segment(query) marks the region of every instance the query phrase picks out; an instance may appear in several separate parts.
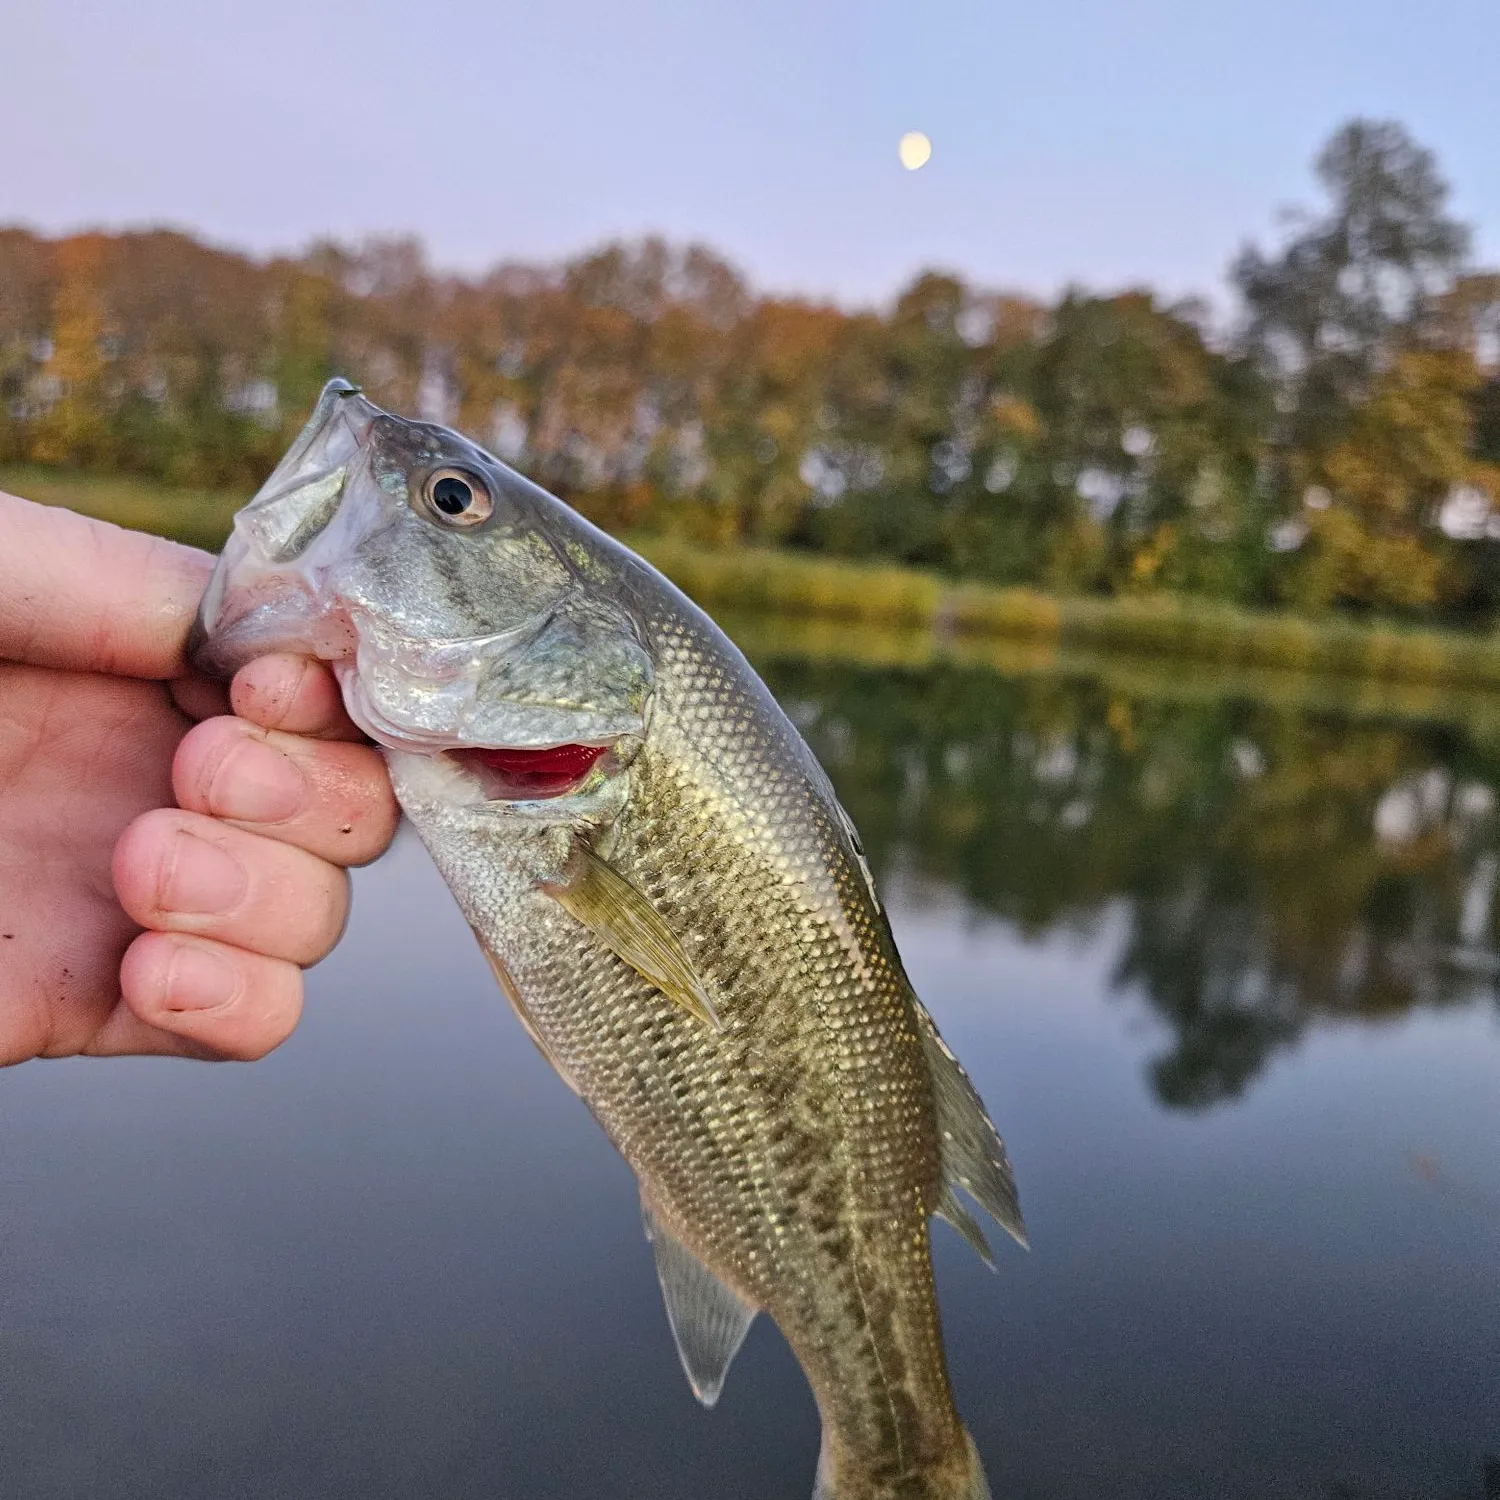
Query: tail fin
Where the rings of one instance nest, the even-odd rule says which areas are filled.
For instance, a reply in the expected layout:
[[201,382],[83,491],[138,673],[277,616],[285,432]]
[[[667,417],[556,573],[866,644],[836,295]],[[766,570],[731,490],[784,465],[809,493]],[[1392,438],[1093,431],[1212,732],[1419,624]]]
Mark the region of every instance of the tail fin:
[[[963,1433],[966,1460],[956,1467],[947,1465],[924,1476],[928,1486],[917,1491],[911,1483],[916,1476],[907,1474],[899,1482],[899,1492],[903,1499],[921,1494],[923,1500],[993,1500],[980,1457],[966,1429]],[[831,1460],[826,1430],[820,1455],[813,1500],[885,1500],[886,1494],[895,1495],[896,1489],[887,1491],[863,1476],[847,1476],[835,1474],[836,1464]]]

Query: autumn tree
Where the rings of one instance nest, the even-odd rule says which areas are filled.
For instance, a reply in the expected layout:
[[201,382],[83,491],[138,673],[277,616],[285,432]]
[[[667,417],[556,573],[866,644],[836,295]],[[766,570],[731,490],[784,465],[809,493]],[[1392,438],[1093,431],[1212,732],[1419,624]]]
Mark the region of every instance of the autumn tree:
[[1401,352],[1378,377],[1369,398],[1351,413],[1343,440],[1321,459],[1305,501],[1307,538],[1290,573],[1289,597],[1307,609],[1337,602],[1418,613],[1453,592],[1452,559],[1433,536],[1441,505],[1459,487],[1484,483],[1488,476],[1472,457],[1472,394],[1479,381],[1471,359],[1459,351],[1409,351]]
[[63,241],[55,248],[53,301],[50,331],[37,350],[42,369],[37,384],[40,409],[32,436],[31,457],[44,464],[105,464],[109,457],[106,412],[105,363],[112,352],[102,282],[108,242],[102,234],[88,234]]
[[1297,219],[1279,248],[1244,250],[1232,271],[1244,314],[1232,339],[1200,305],[1169,303],[1143,287],[1107,295],[1074,288],[1050,303],[975,285],[947,270],[920,273],[887,306],[858,309],[756,293],[712,250],[651,239],[603,245],[555,265],[501,264],[478,277],[439,273],[412,238],[316,243],[299,256],[260,261],[167,231],[47,238],[0,230],[0,458],[133,470],[171,483],[249,488],[269,469],[330,375],[348,375],[394,411],[456,425],[605,526],[675,532],[715,546],[753,542],[903,562],[961,577],[1103,594],[1177,592],[1319,612],[1346,608],[1469,622],[1500,618],[1500,275],[1463,268],[1467,232],[1450,217],[1435,160],[1394,124],[1356,120],[1338,131],[1316,161],[1325,204]]
[[1440,296],[1451,287],[1469,247],[1469,230],[1446,213],[1448,190],[1431,152],[1420,146],[1396,122],[1355,119],[1338,130],[1317,157],[1314,172],[1329,201],[1321,214],[1295,213],[1293,234],[1279,251],[1268,255],[1252,245],[1241,253],[1231,273],[1246,307],[1245,343],[1281,388],[1289,443],[1298,448],[1320,448],[1341,440],[1344,420],[1394,353],[1428,326]]
[[1450,300],[1469,245],[1469,231],[1446,213],[1448,190],[1432,155],[1395,123],[1355,119],[1338,131],[1316,159],[1316,174],[1329,202],[1321,215],[1299,215],[1289,241],[1273,256],[1248,247],[1232,271],[1246,308],[1244,348],[1276,389],[1280,419],[1271,427],[1272,480],[1283,516],[1269,536],[1287,556],[1280,575],[1283,595],[1307,610],[1342,603],[1375,608],[1425,609],[1452,593],[1452,559],[1437,526],[1444,498],[1471,479],[1473,401],[1479,389],[1472,356],[1443,338],[1458,316]]

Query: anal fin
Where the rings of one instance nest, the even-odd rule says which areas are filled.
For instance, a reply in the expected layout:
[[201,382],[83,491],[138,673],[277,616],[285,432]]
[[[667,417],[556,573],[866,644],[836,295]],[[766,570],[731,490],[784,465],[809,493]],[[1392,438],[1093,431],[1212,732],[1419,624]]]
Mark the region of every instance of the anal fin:
[[643,1199],[642,1208],[645,1231],[653,1249],[668,1318],[685,1373],[696,1397],[706,1408],[715,1406],[730,1364],[743,1343],[757,1311],[711,1271],[667,1229]]
[[990,1265],[994,1265],[981,1229],[956,1198],[955,1189],[962,1189],[1023,1247],[1028,1246],[1013,1171],[1001,1139],[980,1098],[954,1054],[942,1040],[931,1017],[920,1002],[915,1002],[924,1053],[933,1087],[940,1141],[943,1187],[935,1212],[953,1225]]

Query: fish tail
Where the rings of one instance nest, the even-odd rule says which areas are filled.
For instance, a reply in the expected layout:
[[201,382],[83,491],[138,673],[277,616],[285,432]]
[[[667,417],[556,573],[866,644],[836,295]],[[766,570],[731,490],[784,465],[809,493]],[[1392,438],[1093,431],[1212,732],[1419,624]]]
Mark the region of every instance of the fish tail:
[[858,1465],[836,1459],[825,1428],[813,1500],[993,1500],[980,1457],[967,1430],[962,1430],[964,1448],[954,1461],[924,1469],[921,1473],[908,1472],[898,1477],[876,1477]]

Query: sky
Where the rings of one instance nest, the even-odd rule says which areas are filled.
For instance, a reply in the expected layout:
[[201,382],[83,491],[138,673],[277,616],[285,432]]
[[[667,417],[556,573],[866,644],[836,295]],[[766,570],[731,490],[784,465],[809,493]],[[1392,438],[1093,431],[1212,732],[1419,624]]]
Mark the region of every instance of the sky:
[[[1246,239],[1275,240],[1281,207],[1316,200],[1309,163],[1324,138],[1353,114],[1398,119],[1437,154],[1483,261],[1500,262],[1500,7],[1495,0],[1258,0],[905,0],[344,0],[266,0],[232,6],[216,0],[12,0],[0,25],[6,84],[0,92],[0,220],[47,230],[167,223],[252,252],[295,250],[319,235],[418,234],[439,268],[474,271],[501,260],[555,260],[614,237],[654,232],[714,246],[762,288],[861,303],[886,300],[920,267],[951,269],[984,286],[1049,294],[1071,281],[1102,289],[1147,283],[1174,295],[1223,296],[1225,266]],[[896,143],[912,129],[932,138],[932,160],[915,173],[900,166]]]

